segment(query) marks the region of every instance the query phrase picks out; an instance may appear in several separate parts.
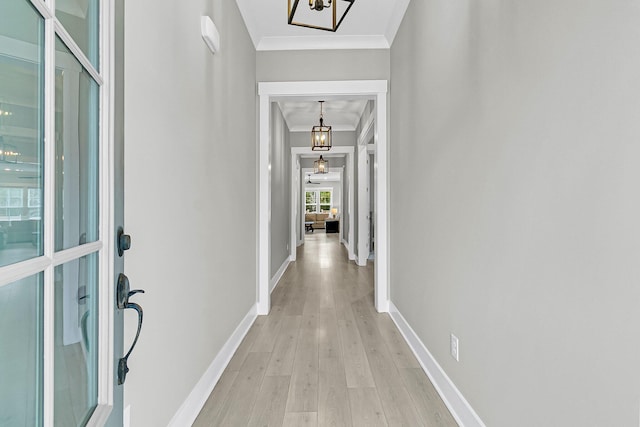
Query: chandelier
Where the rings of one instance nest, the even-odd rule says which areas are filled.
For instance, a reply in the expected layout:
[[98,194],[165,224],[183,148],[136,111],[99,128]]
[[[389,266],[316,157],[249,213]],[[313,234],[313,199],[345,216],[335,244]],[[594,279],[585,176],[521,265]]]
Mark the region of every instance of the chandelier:
[[322,155],[320,155],[320,158],[314,162],[314,174],[324,174],[329,172],[329,162],[326,160],[324,160]]
[[311,147],[313,151],[329,151],[332,146],[332,131],[331,126],[325,126],[323,118],[323,105],[324,101],[319,101],[321,109],[319,121],[319,125],[312,127],[311,134]]
[[[288,0],[288,24],[293,25],[334,32],[338,29],[355,0],[325,0],[313,0],[309,0],[309,9],[302,7],[298,7],[300,0]],[[330,9],[325,12],[325,9]]]

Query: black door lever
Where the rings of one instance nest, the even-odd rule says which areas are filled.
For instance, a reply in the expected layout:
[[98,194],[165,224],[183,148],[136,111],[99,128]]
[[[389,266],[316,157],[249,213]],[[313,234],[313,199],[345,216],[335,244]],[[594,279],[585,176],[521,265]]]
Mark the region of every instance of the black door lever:
[[129,369],[127,364],[128,359],[137,343],[141,330],[143,319],[143,308],[138,304],[129,302],[130,297],[138,293],[144,293],[144,290],[130,290],[129,278],[121,272],[118,277],[116,297],[117,299],[117,307],[120,309],[134,309],[138,314],[138,325],[136,334],[132,344],[128,352],[119,360],[118,367],[118,385],[124,384]]

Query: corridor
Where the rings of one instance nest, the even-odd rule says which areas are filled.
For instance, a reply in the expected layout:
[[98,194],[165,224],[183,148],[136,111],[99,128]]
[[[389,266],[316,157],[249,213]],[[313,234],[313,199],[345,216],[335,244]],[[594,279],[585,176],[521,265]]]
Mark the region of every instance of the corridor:
[[378,425],[415,426],[456,426],[455,422],[388,315],[376,313],[373,304],[373,269],[370,262],[369,267],[358,267],[348,260],[345,248],[339,243],[338,234],[315,233],[305,235],[305,244],[298,248],[297,261],[291,264],[272,295],[272,310],[268,316],[259,316],[235,354],[194,424],[200,426],[372,426]]

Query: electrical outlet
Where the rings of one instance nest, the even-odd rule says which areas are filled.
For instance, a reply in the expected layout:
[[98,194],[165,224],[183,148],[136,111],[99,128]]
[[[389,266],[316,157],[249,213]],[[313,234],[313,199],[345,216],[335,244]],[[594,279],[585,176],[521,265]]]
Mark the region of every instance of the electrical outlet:
[[452,357],[457,361],[459,361],[459,341],[457,337],[452,333],[450,335],[450,352]]

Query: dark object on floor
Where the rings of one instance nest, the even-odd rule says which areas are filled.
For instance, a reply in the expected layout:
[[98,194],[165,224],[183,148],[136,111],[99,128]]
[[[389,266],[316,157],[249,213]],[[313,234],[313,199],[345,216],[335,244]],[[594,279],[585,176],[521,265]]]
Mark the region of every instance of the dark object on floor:
[[326,233],[338,233],[339,231],[339,220],[327,220],[326,219],[325,224]]

